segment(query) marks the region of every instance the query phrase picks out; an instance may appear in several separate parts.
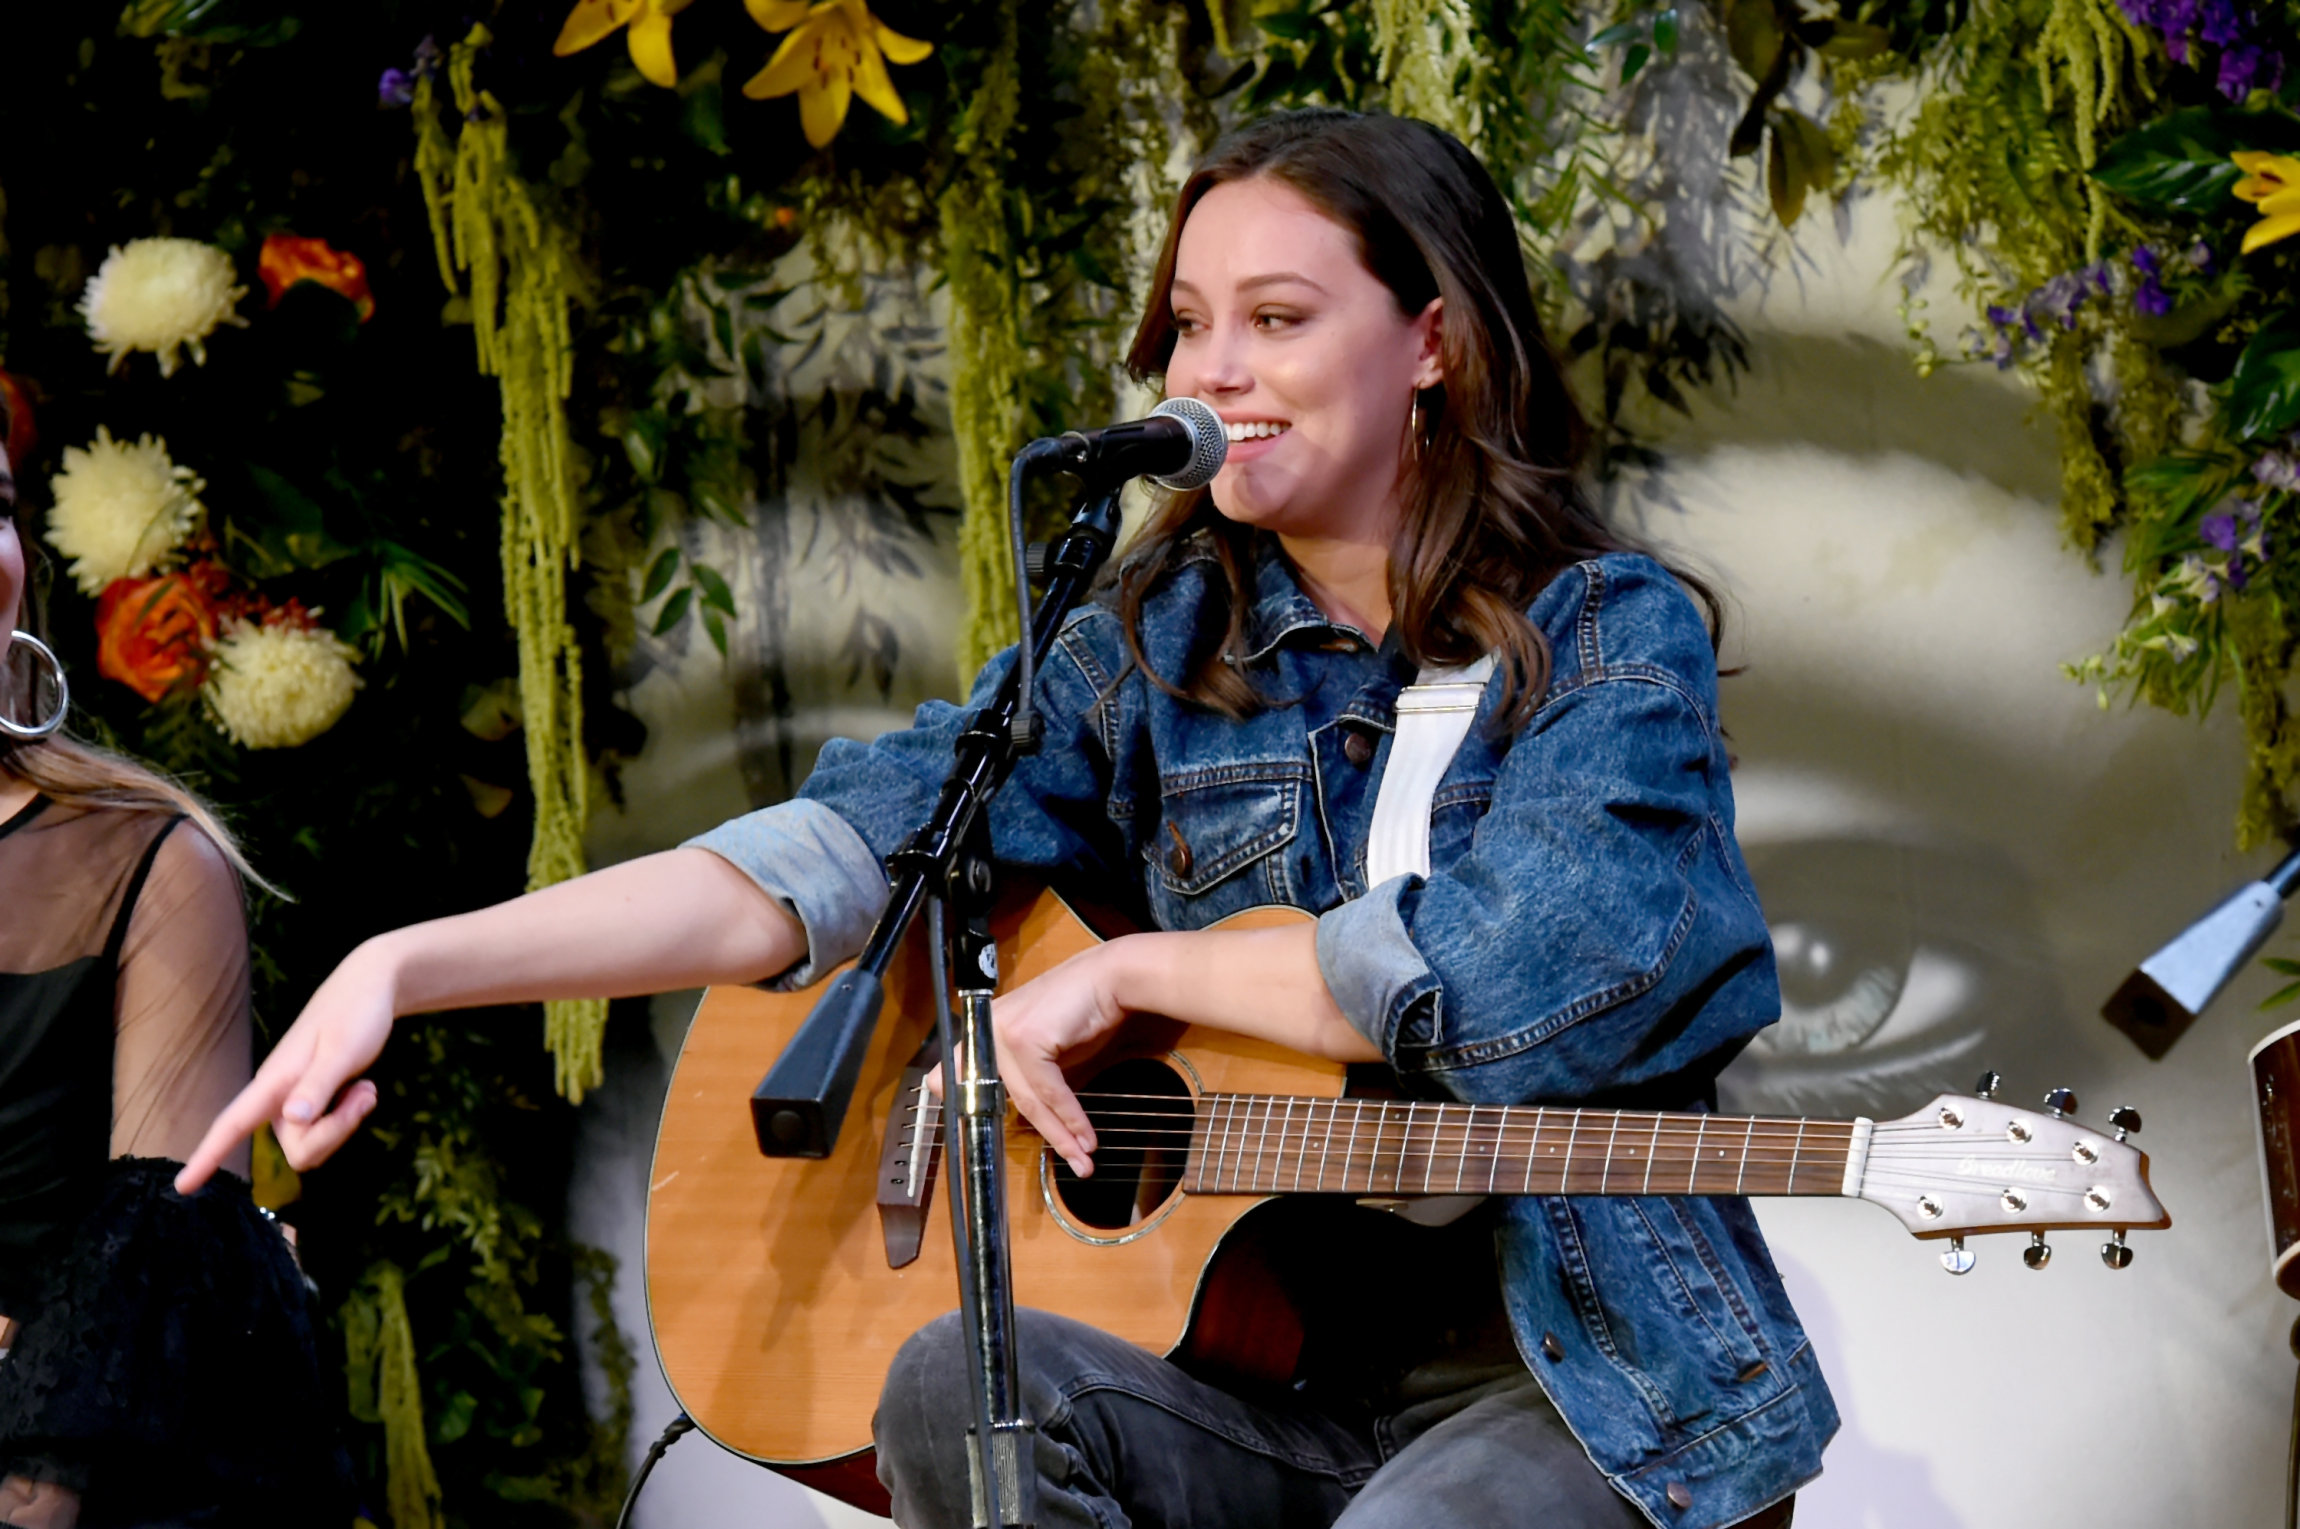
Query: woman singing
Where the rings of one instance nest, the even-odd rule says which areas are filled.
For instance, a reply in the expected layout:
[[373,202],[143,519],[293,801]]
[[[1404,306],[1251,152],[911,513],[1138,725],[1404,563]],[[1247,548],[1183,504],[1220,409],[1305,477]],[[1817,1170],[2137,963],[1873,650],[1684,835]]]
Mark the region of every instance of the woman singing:
[[[1138,1010],[1232,1030],[1323,1057],[1390,1065],[1407,1091],[1486,1104],[1592,1100],[1654,1108],[1700,1106],[1718,1069],[1779,1009],[1768,933],[1735,843],[1712,635],[1683,579],[1605,527],[1574,479],[1584,429],[1539,327],[1509,210],[1475,157],[1441,131],[1403,119],[1312,110],[1263,120],[1225,139],[1183,187],[1130,359],[1137,372],[1211,405],[1229,426],[1230,456],[1211,488],[1162,501],[1096,602],[1073,615],[1039,675],[1044,744],[1022,761],[991,811],[996,855],[1019,870],[1086,881],[1145,915],[1154,932],[1112,940],[997,1001],[999,1065],[1021,1114],[1083,1175],[1096,1141],[1061,1066]],[[1019,1343],[1044,1525],[1677,1526],[1779,1525],[1837,1423],[1832,1402],[1745,1202],[1733,1198],[1512,1198],[1430,1231],[1359,1210],[1333,1210],[1315,1232],[1322,1281],[1296,1386],[1246,1394],[1068,1320],[1024,1312]],[[927,813],[966,710],[934,703],[902,734],[830,746],[797,800],[729,823],[682,847],[488,910],[379,936],[347,958],[200,1148],[187,1184],[266,1118],[299,1164],[325,1157],[375,1104],[360,1082],[397,1015],[434,1008],[758,980],[803,984],[855,952],[888,894],[881,862]],[[905,1347],[881,1395],[876,1444],[897,1520],[916,1529],[969,1524],[964,1350],[948,1318]],[[1375,834],[1403,686],[1442,669],[1478,697],[1474,723],[1396,843]],[[1264,902],[1315,912],[1316,924],[1245,932],[1206,927]],[[1009,651],[976,684],[986,699],[1014,658]]]

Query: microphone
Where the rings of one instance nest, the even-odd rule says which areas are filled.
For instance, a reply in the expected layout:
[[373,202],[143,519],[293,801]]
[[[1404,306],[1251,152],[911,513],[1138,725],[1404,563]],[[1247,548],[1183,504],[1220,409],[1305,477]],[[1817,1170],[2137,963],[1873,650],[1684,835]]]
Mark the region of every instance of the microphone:
[[1172,490],[1191,490],[1210,483],[1226,459],[1227,431],[1215,410],[1194,397],[1178,397],[1159,404],[1147,418],[1033,441],[1022,453],[1024,460],[1071,472],[1101,485],[1141,476]]

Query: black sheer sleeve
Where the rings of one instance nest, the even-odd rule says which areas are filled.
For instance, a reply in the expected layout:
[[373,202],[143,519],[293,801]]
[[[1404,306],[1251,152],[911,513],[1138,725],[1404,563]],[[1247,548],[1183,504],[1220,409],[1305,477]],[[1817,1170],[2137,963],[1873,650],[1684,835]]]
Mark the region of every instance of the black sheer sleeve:
[[245,1183],[222,1175],[189,1199],[172,1189],[176,1161],[126,1157],[112,1163],[97,1197],[52,1272],[39,1320],[27,1325],[0,1371],[0,1473],[78,1491],[82,1529],[116,1525],[343,1525],[352,1519],[355,1504],[336,1426],[340,1407],[319,1370],[313,1301],[277,1224],[252,1204]]

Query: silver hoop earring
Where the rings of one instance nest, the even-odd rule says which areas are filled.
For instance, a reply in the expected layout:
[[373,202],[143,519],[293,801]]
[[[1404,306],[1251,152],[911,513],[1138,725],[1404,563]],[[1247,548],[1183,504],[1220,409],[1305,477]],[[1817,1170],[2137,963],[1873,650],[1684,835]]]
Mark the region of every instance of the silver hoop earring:
[[20,741],[36,741],[51,736],[62,727],[69,707],[69,688],[64,669],[56,655],[43,641],[18,629],[13,635],[12,643],[27,647],[38,660],[43,660],[54,677],[55,703],[53,713],[40,722],[28,726],[8,716],[4,707],[0,707],[0,735]]

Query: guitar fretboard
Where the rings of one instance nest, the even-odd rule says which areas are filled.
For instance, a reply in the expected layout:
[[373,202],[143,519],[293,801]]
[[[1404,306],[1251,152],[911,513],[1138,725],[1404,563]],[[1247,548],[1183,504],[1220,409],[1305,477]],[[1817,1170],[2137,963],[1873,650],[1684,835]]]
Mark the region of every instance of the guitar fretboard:
[[1476,1194],[1669,1194],[1838,1195],[1845,1191],[1847,1165],[1865,1122],[1536,1107],[1224,1094],[1197,1099],[1182,1188],[1198,1194],[1337,1193],[1377,1196]]

